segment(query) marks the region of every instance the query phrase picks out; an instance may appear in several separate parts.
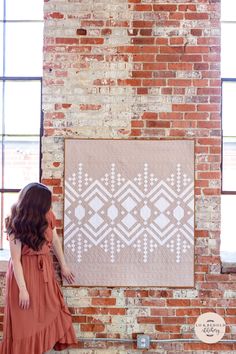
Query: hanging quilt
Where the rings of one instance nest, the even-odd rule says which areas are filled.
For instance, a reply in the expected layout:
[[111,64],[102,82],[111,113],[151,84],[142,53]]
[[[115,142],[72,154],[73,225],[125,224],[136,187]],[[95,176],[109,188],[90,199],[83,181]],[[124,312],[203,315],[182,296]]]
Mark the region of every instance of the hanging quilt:
[[66,259],[76,276],[76,285],[87,286],[153,286],[188,287],[194,285],[194,142],[190,140],[95,140],[65,139],[65,185],[64,208],[64,251]]

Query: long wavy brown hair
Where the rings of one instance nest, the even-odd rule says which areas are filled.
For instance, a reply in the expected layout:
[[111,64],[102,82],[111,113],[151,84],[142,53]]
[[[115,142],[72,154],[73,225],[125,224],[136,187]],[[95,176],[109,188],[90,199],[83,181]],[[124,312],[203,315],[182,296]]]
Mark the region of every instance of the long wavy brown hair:
[[30,183],[21,190],[18,200],[12,207],[10,216],[5,219],[6,231],[8,235],[14,235],[15,238],[20,240],[22,244],[27,245],[35,251],[39,251],[42,247],[45,241],[45,232],[48,225],[46,217],[47,212],[50,211],[52,199],[51,192],[45,185],[38,183]]

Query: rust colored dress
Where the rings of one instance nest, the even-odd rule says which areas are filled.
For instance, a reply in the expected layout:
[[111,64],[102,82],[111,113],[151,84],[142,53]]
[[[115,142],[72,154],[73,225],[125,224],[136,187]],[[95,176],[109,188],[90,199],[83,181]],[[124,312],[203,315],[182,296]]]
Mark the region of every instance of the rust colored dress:
[[7,273],[6,294],[6,300],[4,316],[3,341],[0,344],[0,354],[41,354],[53,348],[56,350],[62,350],[76,343],[77,342],[72,324],[71,314],[65,304],[62,293],[56,279],[51,256],[50,251],[53,235],[52,231],[55,225],[55,217],[51,210],[47,215],[49,225],[46,231],[46,240],[47,240],[40,251],[34,251],[25,244],[22,248],[22,264],[25,281],[30,298],[30,309],[24,310],[19,307],[19,290],[14,275],[12,263],[10,259]]

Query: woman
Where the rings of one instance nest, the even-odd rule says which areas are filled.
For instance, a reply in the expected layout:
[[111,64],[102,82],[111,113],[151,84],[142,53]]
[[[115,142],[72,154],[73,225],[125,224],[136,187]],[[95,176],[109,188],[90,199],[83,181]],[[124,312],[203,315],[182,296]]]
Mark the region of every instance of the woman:
[[4,318],[3,340],[0,346],[0,354],[41,354],[51,349],[62,350],[77,343],[72,324],[71,316],[64,302],[63,297],[55,276],[50,251],[52,246],[61,268],[61,274],[69,284],[73,284],[74,276],[66,264],[59,238],[55,229],[55,217],[51,209],[52,198],[50,190],[41,183],[31,183],[21,190],[17,204],[12,207],[11,214],[6,220],[6,228],[10,244],[11,259],[10,259],[7,273],[6,294],[6,300]]

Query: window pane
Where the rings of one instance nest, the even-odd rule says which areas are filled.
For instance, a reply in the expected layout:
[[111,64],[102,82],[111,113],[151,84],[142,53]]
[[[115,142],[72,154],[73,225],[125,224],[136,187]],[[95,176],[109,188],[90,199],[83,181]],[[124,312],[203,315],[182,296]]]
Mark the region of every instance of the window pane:
[[236,64],[235,66],[236,58],[236,46],[232,44],[232,38],[236,38],[236,23],[223,23],[221,27],[221,73],[222,77],[236,77]]
[[44,1],[42,0],[6,0],[6,19],[9,20],[42,20],[43,18],[43,5]]
[[6,76],[42,76],[42,65],[43,43],[43,23],[6,23]]
[[3,23],[0,23],[0,76],[3,76],[3,60],[4,56],[3,49]]
[[4,1],[1,1],[0,4],[0,20],[2,21],[4,18]]
[[0,136],[2,133],[2,127],[3,111],[3,81],[0,81]]
[[236,223],[235,213],[236,201],[236,195],[222,195],[221,198],[221,252],[222,252],[226,253],[227,257],[226,259],[229,261],[229,256],[226,252],[234,253],[235,255],[236,245],[236,239],[235,235]]
[[9,243],[7,240],[5,230],[5,218],[10,214],[11,206],[16,202],[18,197],[18,193],[6,193],[2,194],[1,192],[0,196],[1,200],[0,202],[2,213],[1,231],[3,243],[3,247],[4,249],[8,249],[9,247]]
[[4,155],[5,159],[4,168],[4,188],[20,189],[26,185],[27,183],[39,181],[39,149],[40,147],[39,138],[35,139],[31,138],[13,138],[4,141]]
[[236,136],[236,81],[234,82],[230,82],[224,81],[222,85],[222,122],[223,136]]
[[221,0],[221,18],[224,22],[224,20],[231,21],[235,21],[236,19],[236,1],[234,0]]
[[0,188],[2,188],[2,178],[3,180],[2,173],[2,159],[3,161],[2,154],[2,136],[0,136]]
[[39,134],[40,128],[41,104],[41,81],[7,81],[5,85],[5,134]]
[[236,178],[236,138],[224,138],[223,141],[223,174],[222,178],[223,182],[223,186],[222,187],[223,191],[236,191],[236,182],[235,184]]

